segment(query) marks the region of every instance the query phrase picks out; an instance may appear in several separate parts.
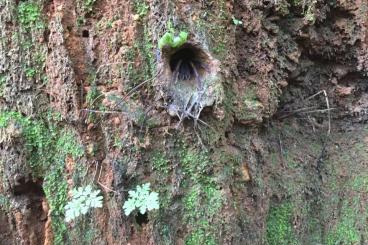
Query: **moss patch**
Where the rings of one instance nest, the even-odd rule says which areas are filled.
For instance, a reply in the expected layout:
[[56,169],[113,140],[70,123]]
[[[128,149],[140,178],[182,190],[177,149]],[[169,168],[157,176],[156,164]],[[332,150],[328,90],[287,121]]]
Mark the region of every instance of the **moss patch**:
[[0,113],[0,129],[6,129],[11,123],[17,125],[21,134],[25,141],[26,156],[34,177],[44,178],[43,188],[51,210],[53,233],[54,231],[54,244],[64,244],[67,229],[64,220],[64,210],[67,200],[67,184],[64,171],[65,165],[65,160],[67,156],[72,156],[75,160],[83,155],[84,151],[73,132],[58,126],[55,122],[32,119],[24,116],[17,112],[12,111]]
[[276,205],[270,208],[269,213],[267,217],[267,222],[266,235],[267,243],[268,245],[293,244],[299,244],[296,239],[294,233],[292,222],[293,214],[293,207],[290,202],[286,202],[279,205]]
[[218,244],[218,228],[221,224],[221,221],[216,222],[216,225],[212,225],[213,220],[219,217],[220,210],[222,209],[224,201],[224,197],[218,185],[210,175],[211,169],[211,164],[207,152],[200,152],[194,149],[190,149],[183,147],[180,152],[180,159],[183,170],[187,178],[187,186],[186,194],[183,198],[184,212],[183,218],[186,225],[188,225],[188,233],[185,239],[185,244]]

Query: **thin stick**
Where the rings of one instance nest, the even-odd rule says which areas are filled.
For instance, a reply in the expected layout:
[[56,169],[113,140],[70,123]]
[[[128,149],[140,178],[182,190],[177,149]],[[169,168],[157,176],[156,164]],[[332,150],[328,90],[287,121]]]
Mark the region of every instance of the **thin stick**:
[[94,177],[93,179],[95,180],[97,175],[98,169],[98,161],[96,161],[96,165]]
[[101,183],[102,182],[97,181],[98,184],[102,187],[109,191],[114,192],[116,194],[118,194],[118,192],[114,190],[113,190],[110,188],[109,188]]
[[322,92],[326,90],[322,90],[313,95],[303,100],[306,101],[307,101],[313,98],[322,93],[324,93]]
[[331,110],[330,108],[328,96],[326,90],[322,90],[313,95],[305,99],[304,101],[307,101],[313,98],[322,93],[323,93],[325,97],[327,110],[328,114],[328,130],[327,135],[330,135],[331,129],[331,117],[330,110]]
[[322,90],[325,96],[327,108],[328,109],[327,113],[328,111],[328,121],[329,125],[327,126],[329,126],[328,130],[328,134],[326,135],[330,135],[331,129],[331,120],[330,109],[329,102],[326,90]]
[[327,109],[321,109],[309,111],[303,111],[299,113],[307,113],[322,112],[329,112],[329,111],[337,109],[338,108],[331,108]]
[[127,98],[131,96],[135,91],[136,90],[148,82],[151,81],[159,75],[159,73],[156,74],[156,75],[151,78],[146,80],[139,84],[129,91],[125,97],[123,97],[123,101]]
[[118,111],[102,111],[98,110],[86,109],[81,109],[81,111],[85,111],[94,113],[109,114],[113,114],[124,113],[126,112]]

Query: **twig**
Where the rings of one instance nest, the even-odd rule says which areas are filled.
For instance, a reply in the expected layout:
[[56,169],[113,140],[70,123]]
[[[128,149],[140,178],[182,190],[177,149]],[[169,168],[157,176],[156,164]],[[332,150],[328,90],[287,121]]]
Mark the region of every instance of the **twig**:
[[[335,109],[337,108],[330,108],[328,96],[326,90],[321,90],[315,94],[303,100],[305,102],[323,93],[325,98],[326,103],[326,107],[327,109],[320,110],[316,110],[304,112],[305,108],[298,109],[290,113],[292,114],[296,112],[306,113],[321,112],[326,112],[327,110],[328,116],[328,130],[327,135],[330,135],[331,131],[331,115],[330,111]],[[291,115],[287,115],[283,117],[281,117],[281,119],[287,117]]]
[[301,112],[299,113],[307,113],[322,112],[329,112],[329,111],[337,109],[338,108],[330,108],[328,109],[321,109],[309,111]]
[[324,93],[322,92],[326,90],[322,90],[313,95],[303,100],[306,101],[307,101],[313,98],[322,93]]
[[327,97],[327,92],[324,90],[325,95],[326,99],[327,106],[328,112],[329,126],[328,135],[330,134],[331,130],[331,116],[330,112],[329,108],[330,110],[328,96]]
[[157,73],[152,77],[151,78],[146,80],[139,84],[129,91],[125,97],[123,97],[122,101],[123,101],[129,97],[139,88],[148,82],[151,81],[156,78],[159,74],[159,72]]
[[96,161],[96,165],[94,177],[93,179],[95,180],[97,175],[98,169],[98,164],[99,166],[98,161]]
[[92,104],[88,105],[92,107],[95,102],[100,98],[105,95],[102,93],[96,97],[91,103]]
[[118,194],[118,192],[114,190],[113,190],[110,188],[109,188],[101,183],[102,182],[97,181],[98,184],[102,187],[111,192],[115,192],[113,193]]
[[86,109],[81,109],[81,111],[91,112],[94,113],[109,114],[116,114],[121,113],[125,114],[123,113],[127,114],[125,112],[119,111],[102,111],[98,110]]

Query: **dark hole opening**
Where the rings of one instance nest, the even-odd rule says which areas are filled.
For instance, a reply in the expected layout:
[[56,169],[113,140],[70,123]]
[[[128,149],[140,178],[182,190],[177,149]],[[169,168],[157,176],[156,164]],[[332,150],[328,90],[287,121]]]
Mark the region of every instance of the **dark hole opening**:
[[87,30],[83,30],[82,33],[82,37],[87,38],[89,37],[89,31]]
[[42,180],[34,182],[32,181],[27,181],[23,178],[18,179],[18,183],[14,188],[13,192],[15,196],[25,194],[32,194],[38,196],[43,196],[45,195],[42,187]]
[[201,76],[206,66],[204,52],[197,48],[190,45],[186,45],[186,46],[173,53],[170,57],[169,63],[171,71],[175,79],[184,81],[194,79],[198,77],[196,76]]
[[135,219],[137,223],[137,224],[141,226],[148,223],[149,222],[148,215],[147,213],[143,214],[142,215],[139,211],[138,213],[135,217]]

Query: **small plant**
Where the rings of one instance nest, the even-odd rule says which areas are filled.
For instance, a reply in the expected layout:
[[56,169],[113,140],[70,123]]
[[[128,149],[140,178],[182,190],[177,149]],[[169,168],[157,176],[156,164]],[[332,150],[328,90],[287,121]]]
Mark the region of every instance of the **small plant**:
[[96,0],[84,0],[83,3],[83,11],[84,9],[85,13],[89,13],[92,12],[93,8],[93,6]]
[[140,17],[145,17],[143,16],[147,15],[148,11],[149,11],[149,7],[146,3],[139,0],[140,1],[134,1],[134,7],[136,12],[139,16]]
[[188,37],[188,33],[184,31],[181,31],[178,36],[175,36],[174,32],[172,30],[170,31],[165,33],[160,39],[158,43],[159,48],[161,49],[165,46],[169,46],[172,48],[176,48],[181,46],[186,42]]
[[93,191],[91,185],[87,185],[86,187],[81,187],[72,190],[72,200],[67,203],[65,207],[65,221],[68,222],[78,217],[82,214],[84,215],[92,208],[100,208],[102,207],[102,203],[103,197],[99,195],[100,191],[99,190]]
[[31,79],[32,78],[36,75],[36,70],[33,68],[26,68],[25,70],[25,74],[27,78]]
[[23,2],[25,1],[21,2],[20,3],[18,7],[18,16],[20,24],[24,26],[26,28],[31,28],[29,27],[34,26],[38,29],[44,28],[44,24],[41,19],[41,11],[38,5],[34,3],[28,2]]
[[243,23],[241,20],[237,19],[233,16],[232,15],[232,20],[234,25],[239,26],[237,25],[242,25]]
[[129,199],[125,202],[123,206],[124,212],[127,216],[131,213],[137,208],[138,208],[140,213],[143,214],[154,209],[158,209],[159,207],[158,193],[154,192],[150,192],[150,183],[147,183],[140,186],[137,186],[135,191],[132,190],[128,192],[129,194]]

